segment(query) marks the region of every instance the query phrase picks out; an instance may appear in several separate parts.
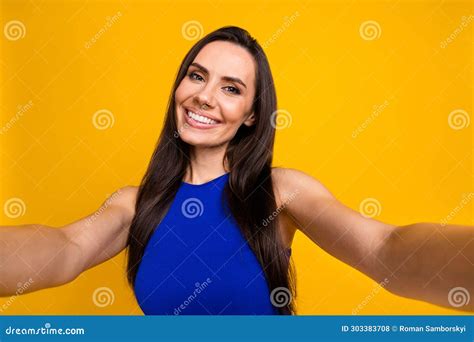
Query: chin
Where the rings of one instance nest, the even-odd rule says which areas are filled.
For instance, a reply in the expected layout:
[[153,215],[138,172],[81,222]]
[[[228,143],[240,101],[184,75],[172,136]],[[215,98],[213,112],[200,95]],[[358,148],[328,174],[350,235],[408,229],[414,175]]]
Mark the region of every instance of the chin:
[[182,141],[183,141],[189,145],[195,147],[202,147],[209,148],[221,146],[222,144],[215,141],[215,139],[209,139],[209,137],[202,137],[190,136],[193,134],[182,134],[180,137]]
[[205,139],[199,138],[188,133],[182,133],[180,137],[182,141],[192,146],[207,146],[211,143],[207,140],[209,139]]

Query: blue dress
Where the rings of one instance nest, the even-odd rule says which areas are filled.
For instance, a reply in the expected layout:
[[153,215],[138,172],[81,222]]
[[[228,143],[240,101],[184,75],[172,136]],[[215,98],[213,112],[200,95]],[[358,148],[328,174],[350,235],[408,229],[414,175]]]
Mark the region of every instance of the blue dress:
[[152,235],[145,249],[144,255],[138,268],[134,289],[138,303],[145,315],[278,315],[277,308],[271,304],[269,288],[262,269],[255,255],[241,233],[234,218],[226,213],[221,198],[229,172],[206,183],[198,185],[182,182],[172,203],[164,218]]

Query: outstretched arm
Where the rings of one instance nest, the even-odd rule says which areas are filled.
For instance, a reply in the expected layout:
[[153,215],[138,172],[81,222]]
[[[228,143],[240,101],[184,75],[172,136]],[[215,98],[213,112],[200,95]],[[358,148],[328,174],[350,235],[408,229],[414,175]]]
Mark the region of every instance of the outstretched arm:
[[70,241],[61,229],[37,224],[30,225],[8,226],[0,226],[0,297],[28,292],[44,288],[57,286],[73,280],[78,268],[79,254],[79,247]]
[[74,280],[79,274],[88,269],[113,257],[125,248],[131,219],[133,218],[136,192],[136,187],[127,186],[116,191],[92,214],[62,227],[57,228],[40,225],[28,225],[5,227],[0,227],[0,296],[25,293],[45,288],[58,286]]
[[474,311],[474,300],[468,300],[470,296],[474,296],[474,227],[449,225],[444,227],[431,223],[420,223],[399,227],[364,216],[341,203],[316,179],[300,171],[292,169],[275,169],[275,177],[278,190],[282,197],[286,211],[301,231],[328,253],[362,272],[376,281],[385,284],[384,288],[395,294],[425,301],[455,309]]
[[397,227],[391,234],[378,253],[375,267],[381,276],[385,275],[391,282],[389,289],[394,293],[411,298],[424,300],[432,303],[457,309],[474,311],[474,295],[474,226],[450,225],[443,226],[439,224],[422,222],[405,226]]

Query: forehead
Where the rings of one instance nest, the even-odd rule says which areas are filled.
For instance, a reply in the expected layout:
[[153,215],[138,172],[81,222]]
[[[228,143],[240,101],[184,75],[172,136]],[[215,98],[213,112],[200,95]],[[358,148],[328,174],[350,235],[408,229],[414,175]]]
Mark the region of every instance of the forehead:
[[256,68],[253,56],[244,48],[234,43],[223,41],[214,41],[204,46],[197,55],[194,61],[208,69],[211,74],[215,74],[219,77],[226,76],[237,77],[242,79],[248,86],[254,82]]

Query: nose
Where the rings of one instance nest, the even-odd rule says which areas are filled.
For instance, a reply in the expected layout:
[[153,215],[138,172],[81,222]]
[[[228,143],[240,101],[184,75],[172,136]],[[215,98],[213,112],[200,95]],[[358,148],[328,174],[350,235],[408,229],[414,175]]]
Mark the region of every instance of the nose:
[[214,97],[211,90],[209,85],[207,85],[204,87],[198,92],[194,95],[194,101],[198,108],[202,108],[202,106],[207,105],[208,108],[213,108],[214,106]]

